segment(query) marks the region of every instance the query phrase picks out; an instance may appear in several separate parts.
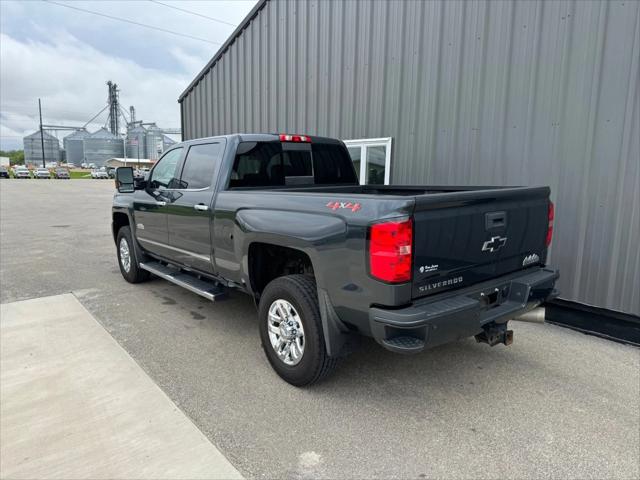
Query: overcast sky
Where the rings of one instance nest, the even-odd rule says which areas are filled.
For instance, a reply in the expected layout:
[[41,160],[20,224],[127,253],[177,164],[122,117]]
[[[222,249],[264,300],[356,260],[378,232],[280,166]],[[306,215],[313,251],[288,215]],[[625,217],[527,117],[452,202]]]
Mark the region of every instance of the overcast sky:
[[[48,124],[83,125],[106,104],[106,80],[112,80],[119,85],[121,105],[128,111],[129,105],[135,105],[138,119],[155,122],[162,127],[179,127],[180,119],[177,98],[233,31],[234,27],[146,0],[124,1],[83,1],[53,0],[59,3],[197,37],[202,40],[187,38],[67,8],[40,0],[26,1],[0,0],[0,150],[22,148],[22,137],[38,129],[38,96],[43,100],[43,122]],[[238,25],[255,4],[257,0],[211,1],[183,1],[161,0],[162,3]],[[106,111],[89,128],[94,131],[106,122]]]

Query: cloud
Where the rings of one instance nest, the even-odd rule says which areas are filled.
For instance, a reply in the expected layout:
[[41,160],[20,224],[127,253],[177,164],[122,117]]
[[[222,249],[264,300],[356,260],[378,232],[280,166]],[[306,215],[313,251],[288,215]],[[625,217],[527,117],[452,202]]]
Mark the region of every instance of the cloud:
[[[49,124],[82,125],[106,105],[107,79],[116,82],[121,90],[120,101],[126,111],[130,105],[135,105],[138,118],[166,127],[180,127],[178,96],[217,50],[217,46],[171,35],[42,2],[22,2],[0,1],[0,149],[22,148],[21,137],[36,130],[38,125],[38,98],[42,98],[44,122]],[[148,2],[62,2],[68,4],[181,32],[222,43],[234,28]],[[256,2],[166,2],[237,24]],[[103,124],[107,115],[101,115],[99,123],[89,126],[94,130]]]
[[121,89],[120,99],[125,110],[132,104],[136,107],[138,118],[157,122],[160,126],[175,127],[180,123],[177,97],[190,81],[189,76],[143,67],[128,59],[107,55],[80,41],[65,31],[52,32],[47,43],[39,41],[19,41],[5,34],[0,34],[0,57],[3,65],[0,71],[0,98],[3,131],[27,134],[37,129],[37,98],[41,97],[43,105],[43,119],[45,123],[82,125],[106,105],[106,80],[116,81]]

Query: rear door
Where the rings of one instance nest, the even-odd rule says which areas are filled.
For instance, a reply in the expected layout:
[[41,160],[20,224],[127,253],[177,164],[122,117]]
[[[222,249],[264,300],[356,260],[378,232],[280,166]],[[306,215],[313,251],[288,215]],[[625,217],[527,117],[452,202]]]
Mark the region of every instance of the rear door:
[[171,258],[183,265],[208,273],[214,273],[213,255],[211,238],[212,218],[212,210],[217,178],[225,147],[225,139],[217,139],[203,143],[199,143],[190,145],[180,170],[179,180],[171,193],[171,201],[167,206],[169,241],[171,249]]
[[156,164],[150,174],[145,190],[136,190],[134,194],[134,209],[135,231],[136,237],[144,249],[152,253],[166,257],[170,255],[167,224],[167,205],[170,200],[170,188],[175,181],[176,171],[184,148],[178,147],[167,152]]
[[413,294],[414,298],[474,284],[527,267],[542,264],[546,261],[546,247],[545,243],[548,221],[548,189],[538,189],[541,193],[533,196],[530,192],[524,195],[515,194],[511,197],[494,198],[490,196],[462,202],[453,201],[448,205],[443,201],[442,205],[417,210],[414,215],[414,241]]

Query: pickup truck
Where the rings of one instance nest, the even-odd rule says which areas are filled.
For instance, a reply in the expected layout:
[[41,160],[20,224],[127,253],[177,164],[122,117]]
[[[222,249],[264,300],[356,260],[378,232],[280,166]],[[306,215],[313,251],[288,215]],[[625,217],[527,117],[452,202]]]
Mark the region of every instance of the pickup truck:
[[134,179],[132,168],[118,167],[112,213],[112,229],[121,273],[127,282],[138,283],[156,275],[216,302],[233,289],[249,294],[256,302],[262,346],[272,367],[286,381],[298,387],[315,383],[334,369],[339,358],[351,350],[358,335],[373,337],[383,348],[400,353],[417,353],[435,346],[472,336],[488,345],[512,344],[512,331],[507,329],[507,321],[558,295],[554,287],[559,272],[545,265],[552,234],[554,210],[548,187],[393,186],[361,185],[345,145],[340,140],[304,135],[278,134],[236,134],[186,141],[168,149],[144,179]]

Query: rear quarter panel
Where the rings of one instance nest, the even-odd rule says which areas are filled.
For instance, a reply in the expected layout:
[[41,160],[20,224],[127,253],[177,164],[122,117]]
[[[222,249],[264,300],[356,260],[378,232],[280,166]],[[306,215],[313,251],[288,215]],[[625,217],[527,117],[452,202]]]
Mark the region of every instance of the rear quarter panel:
[[251,290],[248,254],[250,246],[253,242],[268,243],[297,249],[307,254],[312,263],[318,288],[326,291],[338,315],[362,331],[368,332],[368,309],[372,303],[387,305],[399,305],[411,301],[411,284],[387,285],[373,279],[368,273],[367,248],[367,229],[372,222],[411,214],[414,202],[410,199],[386,199],[363,195],[341,196],[313,193],[244,190],[219,192],[216,202],[214,216],[214,254],[218,274]]

